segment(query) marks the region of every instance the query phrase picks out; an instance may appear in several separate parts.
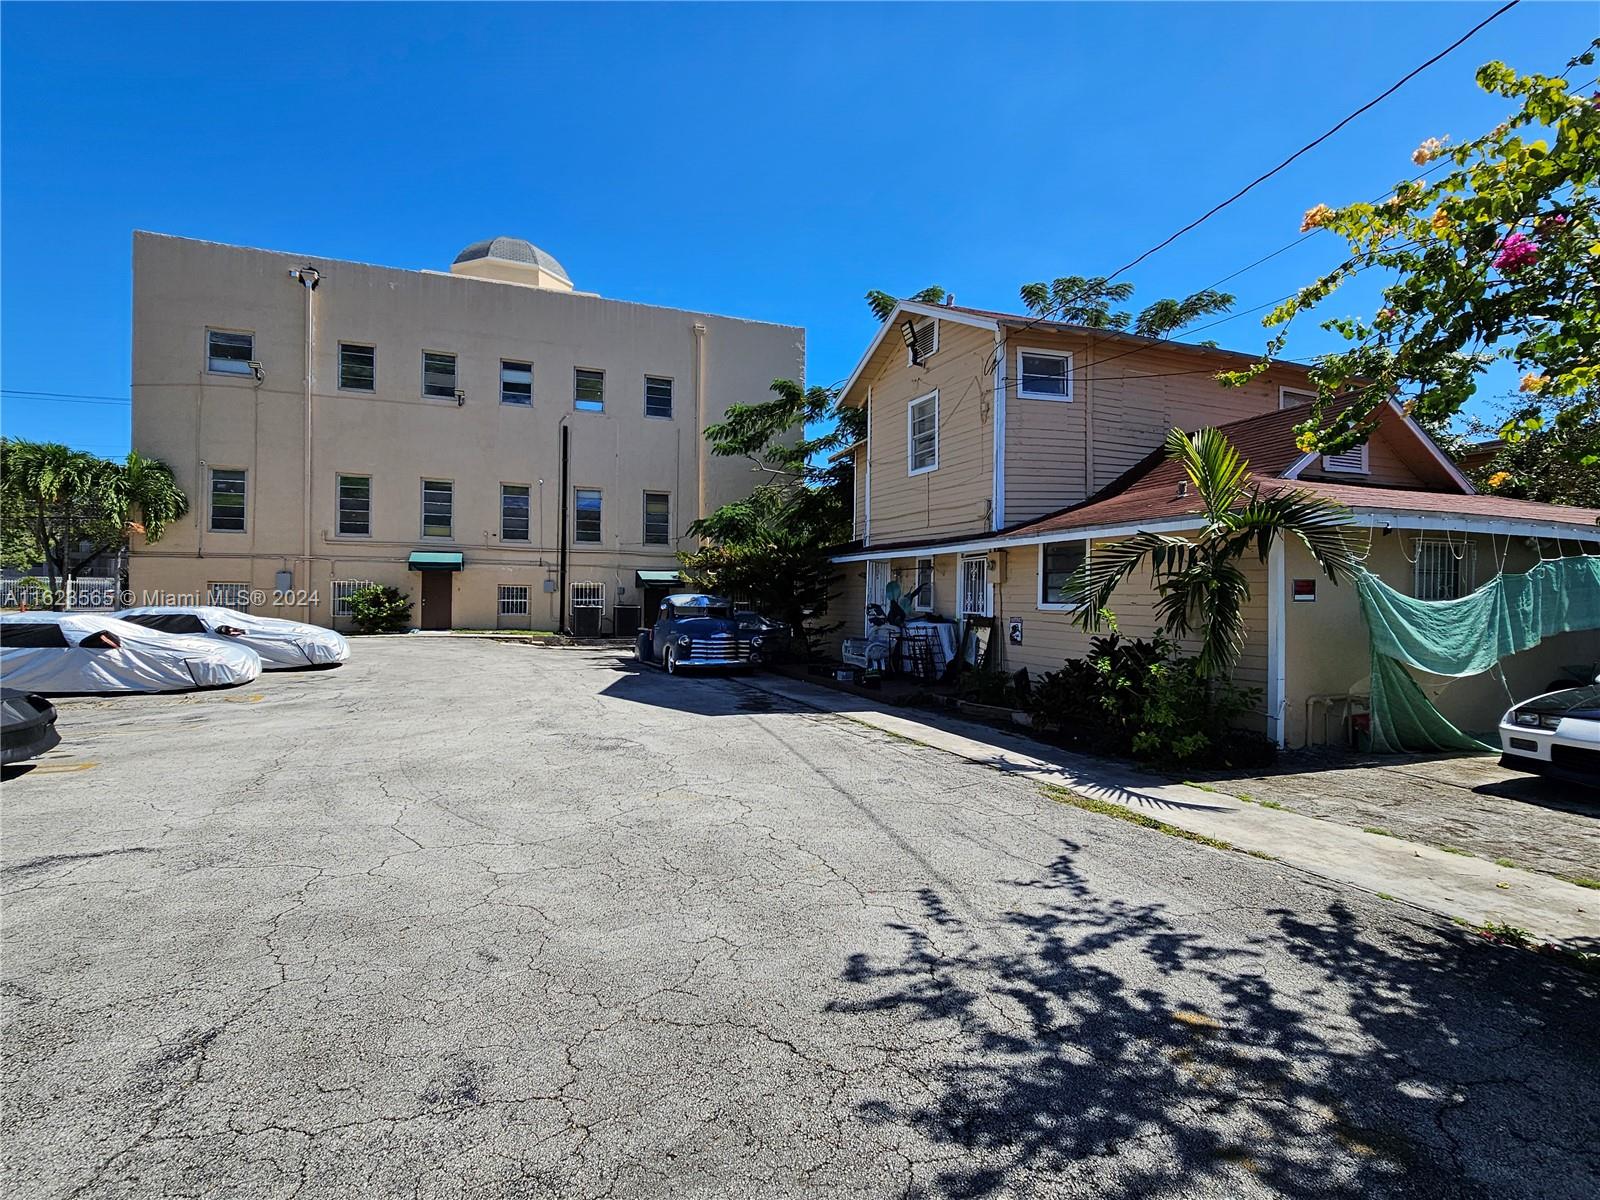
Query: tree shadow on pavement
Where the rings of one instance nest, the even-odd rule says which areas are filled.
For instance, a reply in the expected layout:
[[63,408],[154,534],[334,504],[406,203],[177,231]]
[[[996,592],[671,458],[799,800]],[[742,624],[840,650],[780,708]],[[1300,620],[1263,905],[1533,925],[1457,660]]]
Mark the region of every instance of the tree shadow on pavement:
[[957,1197],[1030,1194],[1049,1180],[1102,1197],[1287,1195],[1291,1196],[1584,1197],[1600,1194],[1594,981],[1534,958],[1393,919],[1366,930],[1342,901],[1256,917],[1256,933],[1227,942],[1213,921],[1109,898],[1086,884],[1070,842],[1040,880],[1017,881],[1031,901],[1010,911],[964,918],[933,889],[920,893],[921,919],[892,925],[905,941],[898,958],[853,955],[843,979],[860,991],[829,1009],[911,1031],[891,1058],[912,1086],[862,1103],[858,1113],[933,1173],[909,1194]]

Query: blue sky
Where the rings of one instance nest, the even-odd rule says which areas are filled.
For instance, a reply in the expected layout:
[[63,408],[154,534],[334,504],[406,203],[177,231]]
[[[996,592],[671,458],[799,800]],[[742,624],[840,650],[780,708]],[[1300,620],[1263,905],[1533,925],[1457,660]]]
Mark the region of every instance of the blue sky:
[[[609,296],[805,325],[812,383],[847,375],[876,326],[861,297],[872,286],[903,294],[938,282],[967,304],[1013,309],[1023,281],[1113,270],[1384,89],[1495,8],[1490,4],[901,5],[467,5],[79,6],[7,3],[3,9],[0,374],[5,389],[126,398],[130,369],[130,233],[136,228],[403,267],[443,268],[466,242],[501,232],[530,238],[560,258],[581,288]],[[1496,56],[1526,70],[1556,71],[1595,31],[1594,6],[1529,0],[1275,179],[1131,273],[1138,302],[1201,288],[1294,239],[1307,206],[1376,196],[1410,170],[1409,152],[1427,135],[1474,136],[1506,114],[1471,83],[1476,64]],[[3,430],[118,455],[129,447],[126,404],[18,399],[4,395]],[[1338,257],[1338,244],[1317,238],[1228,283],[1242,310],[1289,293]],[[1266,339],[1255,314],[1202,334],[1248,350]],[[1289,347],[1303,357],[1331,344],[1308,328]],[[1357,311],[1359,291],[1336,311]]]

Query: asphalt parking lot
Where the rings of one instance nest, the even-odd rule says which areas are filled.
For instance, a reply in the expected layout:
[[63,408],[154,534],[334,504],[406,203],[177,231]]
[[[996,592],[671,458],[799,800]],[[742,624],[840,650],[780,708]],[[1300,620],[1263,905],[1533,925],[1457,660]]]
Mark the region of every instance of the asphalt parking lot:
[[1590,1197],[1600,1192],[1600,1045],[1595,981],[1531,956],[1476,943],[1448,923],[1242,855],[1196,845],[1048,801],[1034,785],[720,679],[671,679],[610,654],[441,638],[358,640],[351,664],[332,672],[272,674],[235,691],[61,702],[62,749],[3,787],[4,1192],[13,1197],[592,1197],[607,1196]]

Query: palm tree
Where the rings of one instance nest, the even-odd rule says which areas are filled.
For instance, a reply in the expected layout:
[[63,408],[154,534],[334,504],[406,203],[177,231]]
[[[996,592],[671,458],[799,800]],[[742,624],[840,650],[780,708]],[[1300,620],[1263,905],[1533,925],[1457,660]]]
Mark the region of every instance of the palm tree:
[[[158,541],[167,526],[187,514],[189,503],[167,464],[132,451],[122,464],[56,443],[40,443],[19,439],[0,441],[0,483],[8,519],[19,518],[20,528],[6,538],[10,543],[23,541],[17,535],[25,531],[31,552],[44,561],[52,594],[60,605],[63,584],[95,556],[121,548],[132,531],[142,533],[148,542]],[[7,558],[19,556],[8,548]]]
[[1264,564],[1276,539],[1289,534],[1299,538],[1332,583],[1353,573],[1357,562],[1349,536],[1348,508],[1300,489],[1265,495],[1249,475],[1248,464],[1225,435],[1210,427],[1191,435],[1173,428],[1166,441],[1167,456],[1180,462],[1203,509],[1204,527],[1189,537],[1140,532],[1125,540],[1093,549],[1082,570],[1065,586],[1071,600],[1080,606],[1074,620],[1090,632],[1098,632],[1108,619],[1107,607],[1117,586],[1148,560],[1158,598],[1156,610],[1170,636],[1182,638],[1198,630],[1202,644],[1196,666],[1205,678],[1227,678],[1246,639],[1243,609],[1250,596],[1249,582],[1238,562],[1252,549]]

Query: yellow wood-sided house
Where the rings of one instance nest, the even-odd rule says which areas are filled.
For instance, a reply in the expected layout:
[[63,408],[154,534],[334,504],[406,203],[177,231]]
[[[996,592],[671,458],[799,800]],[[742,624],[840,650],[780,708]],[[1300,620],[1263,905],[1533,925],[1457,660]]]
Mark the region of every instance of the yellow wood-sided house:
[[[845,623],[840,638],[865,634],[868,608],[894,579],[906,591],[931,580],[915,607],[953,619],[993,619],[992,653],[1003,670],[1051,671],[1088,648],[1059,587],[1095,544],[1143,530],[1178,532],[1199,527],[1198,504],[1160,448],[1170,428],[1225,427],[1264,488],[1298,487],[1336,498],[1351,508],[1370,572],[1404,593],[1432,600],[1462,597],[1498,571],[1521,572],[1546,557],[1600,551],[1600,512],[1478,495],[1450,458],[1397,405],[1386,408],[1367,444],[1335,456],[1303,454],[1292,432],[1312,394],[1306,366],[1280,362],[1245,388],[1224,388],[1215,375],[1254,360],[1237,352],[978,309],[902,301],[884,323],[843,388],[842,403],[867,410],[867,434],[849,453],[855,473],[854,541],[837,552],[841,581],[830,616]],[[1285,746],[1336,740],[1350,700],[1370,684],[1369,643],[1353,585],[1332,586],[1298,542],[1278,543],[1265,564],[1249,559],[1248,638],[1234,678],[1262,694],[1259,728]],[[1563,634],[1502,662],[1500,671],[1468,678],[1420,680],[1440,711],[1460,728],[1490,731],[1513,697],[1522,700],[1574,668],[1600,662],[1600,632]],[[1144,637],[1156,630],[1149,579],[1141,574],[1120,588],[1111,605],[1125,634]]]

